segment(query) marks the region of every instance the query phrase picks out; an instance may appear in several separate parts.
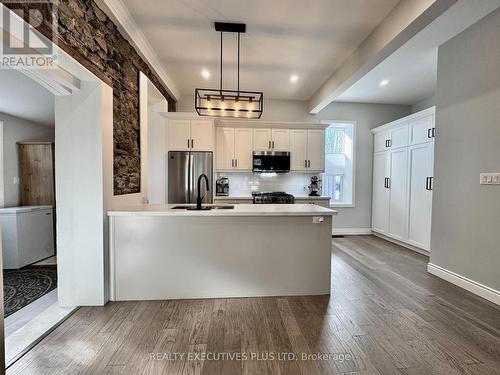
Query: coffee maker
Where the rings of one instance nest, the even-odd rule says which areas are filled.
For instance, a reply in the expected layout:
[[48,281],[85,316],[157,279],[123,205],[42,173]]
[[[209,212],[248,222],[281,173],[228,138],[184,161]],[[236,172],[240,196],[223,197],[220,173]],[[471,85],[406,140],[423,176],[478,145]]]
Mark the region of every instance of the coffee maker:
[[229,179],[225,177],[221,177],[216,180],[216,196],[228,196],[229,194]]
[[317,176],[313,176],[312,178],[311,176],[311,182],[309,186],[308,187],[310,191],[309,196],[321,196],[321,185],[322,181]]

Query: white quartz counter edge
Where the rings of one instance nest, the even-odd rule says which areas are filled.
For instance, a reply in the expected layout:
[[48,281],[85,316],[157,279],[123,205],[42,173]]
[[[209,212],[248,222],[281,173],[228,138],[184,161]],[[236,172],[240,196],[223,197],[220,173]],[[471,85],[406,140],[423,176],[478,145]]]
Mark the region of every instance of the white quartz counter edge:
[[192,211],[181,209],[173,209],[174,205],[141,205],[112,209],[107,212],[108,216],[170,216],[193,217],[212,217],[237,216],[241,217],[246,216],[248,217],[253,216],[329,216],[336,215],[337,211],[327,208],[309,204],[282,204],[276,205],[268,204],[264,205],[244,204],[236,204],[233,209],[217,209],[205,211]]

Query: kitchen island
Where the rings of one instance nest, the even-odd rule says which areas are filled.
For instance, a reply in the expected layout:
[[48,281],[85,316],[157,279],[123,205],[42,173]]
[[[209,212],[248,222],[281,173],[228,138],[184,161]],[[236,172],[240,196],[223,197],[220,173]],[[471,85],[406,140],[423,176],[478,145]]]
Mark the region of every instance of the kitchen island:
[[239,204],[200,211],[186,209],[177,205],[145,205],[112,210],[108,212],[110,220],[110,300],[148,300],[194,298],[211,298],[330,294],[332,216],[337,213],[333,210],[311,204],[267,205]]

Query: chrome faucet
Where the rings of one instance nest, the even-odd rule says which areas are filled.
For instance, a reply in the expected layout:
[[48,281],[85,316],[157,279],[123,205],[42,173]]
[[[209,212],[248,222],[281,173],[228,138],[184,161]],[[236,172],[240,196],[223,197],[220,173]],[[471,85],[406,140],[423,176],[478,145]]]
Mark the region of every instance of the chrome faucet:
[[208,178],[205,174],[201,174],[198,178],[197,185],[198,190],[198,194],[196,202],[196,209],[198,210],[202,210],[202,201],[204,197],[201,197],[201,182],[202,178],[204,178],[206,183],[206,191],[209,191],[209,182]]

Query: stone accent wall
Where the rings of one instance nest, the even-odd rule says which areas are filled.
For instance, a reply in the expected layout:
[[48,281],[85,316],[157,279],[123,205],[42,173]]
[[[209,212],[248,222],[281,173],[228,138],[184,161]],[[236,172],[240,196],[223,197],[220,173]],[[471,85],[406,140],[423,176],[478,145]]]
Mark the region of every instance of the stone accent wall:
[[[169,101],[169,111],[175,111],[175,100],[171,97],[147,64],[130,44],[120,33],[115,25],[93,0],[59,0],[59,5],[56,13],[59,37],[58,45],[93,73],[113,87],[114,173],[114,191],[115,195],[135,193],[140,191],[140,164],[139,83],[139,71],[143,72]],[[11,3],[1,0],[8,7],[14,9],[19,8],[19,3]],[[44,35],[49,35],[50,29],[42,27],[38,28]]]

